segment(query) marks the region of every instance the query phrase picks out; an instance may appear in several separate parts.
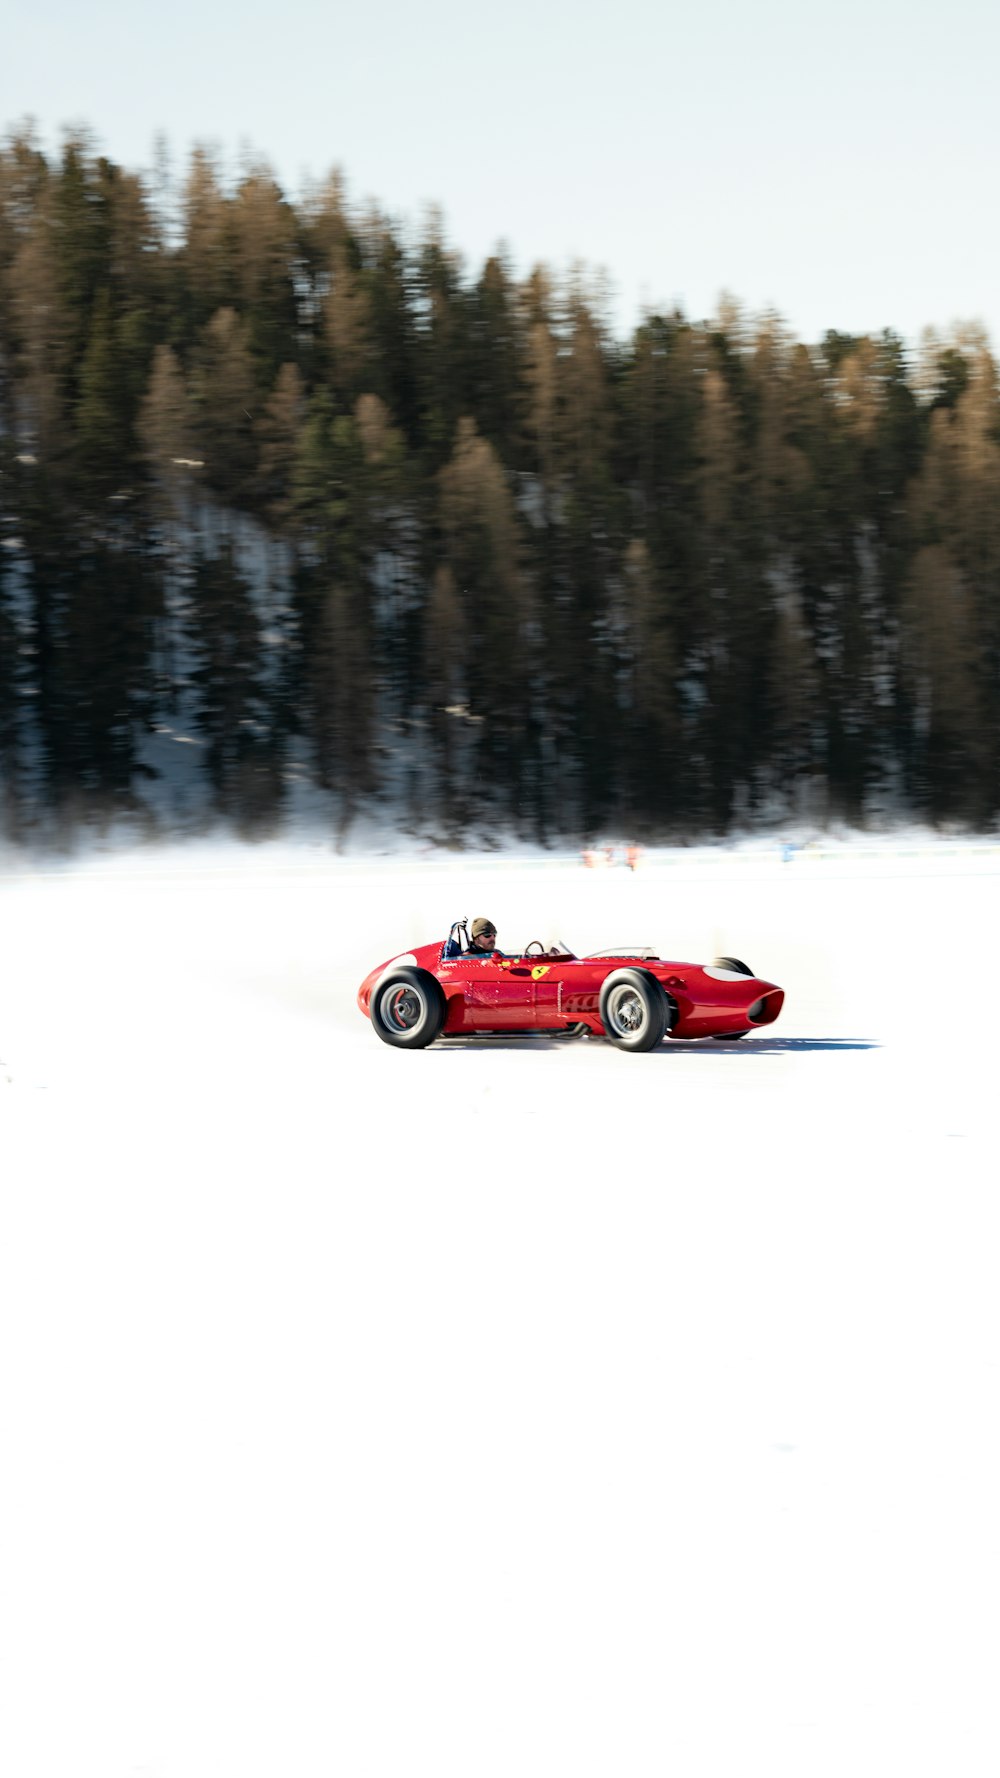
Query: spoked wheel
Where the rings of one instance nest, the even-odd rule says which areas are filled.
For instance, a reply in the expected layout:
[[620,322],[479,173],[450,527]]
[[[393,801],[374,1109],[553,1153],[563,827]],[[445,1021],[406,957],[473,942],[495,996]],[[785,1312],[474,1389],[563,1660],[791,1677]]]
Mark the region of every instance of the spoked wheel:
[[600,998],[600,1015],[607,1036],[618,1048],[638,1052],[651,1050],[663,1040],[667,1023],[667,1003],[658,983],[645,972],[638,970],[619,970],[610,975],[604,983]]
[[438,1034],[444,1021],[445,1009],[443,997],[437,983],[425,971],[403,968],[388,974],[376,987],[371,1004],[371,1021],[376,1033],[382,1041],[393,1046],[414,1049],[426,1047]]
[[607,1007],[609,1021],[613,1035],[617,1038],[633,1037],[641,1030],[646,1018],[646,1009],[642,999],[636,989],[630,986],[618,986],[609,997]]

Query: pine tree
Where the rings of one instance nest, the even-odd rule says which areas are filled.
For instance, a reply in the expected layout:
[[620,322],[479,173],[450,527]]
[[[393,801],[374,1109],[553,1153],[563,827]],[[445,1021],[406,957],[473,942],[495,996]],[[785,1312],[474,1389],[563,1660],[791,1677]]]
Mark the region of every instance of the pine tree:
[[280,528],[287,522],[292,509],[292,486],[306,407],[305,388],[301,374],[295,364],[287,363],[280,368],[270,395],[255,426],[259,446],[258,477],[261,498],[274,524]]
[[723,832],[731,820],[736,792],[752,763],[748,716],[757,646],[750,579],[742,553],[739,417],[722,370],[710,361],[705,367],[702,408],[698,423],[699,499],[703,540],[701,598],[696,649],[692,662],[705,697],[694,733],[695,754],[707,762],[710,787],[709,819]]
[[466,670],[470,715],[483,724],[477,739],[477,770],[487,771],[493,783],[515,803],[524,734],[530,705],[531,663],[526,647],[530,603],[519,560],[519,543],[513,504],[504,471],[491,445],[480,437],[470,417],[459,423],[453,457],[441,474],[441,521],[447,556],[458,598],[460,630],[466,650]]
[[462,745],[469,740],[468,706],[464,663],[467,649],[463,641],[460,599],[451,567],[444,564],[435,570],[424,614],[423,651],[423,675],[434,758],[434,800],[448,832],[460,829],[466,819],[472,799],[471,782],[463,782],[462,774],[468,747]]
[[215,313],[235,305],[236,293],[232,262],[233,245],[229,206],[221,187],[218,171],[207,149],[197,146],[192,154],[182,197],[183,241],[174,266],[178,299],[173,344],[191,344]]
[[234,276],[240,312],[246,317],[249,347],[255,362],[258,381],[266,385],[276,377],[283,362],[290,360],[296,350],[297,312],[294,279],[298,255],[297,231],[294,215],[266,164],[253,167],[240,182],[231,205],[230,216]]
[[222,494],[241,501],[247,495],[255,464],[254,426],[257,395],[254,366],[245,325],[234,309],[217,310],[203,332],[195,354],[193,382],[206,476]]
[[10,272],[10,330],[5,357],[13,366],[16,378],[12,402],[17,430],[24,444],[49,472],[57,469],[66,454],[68,438],[67,414],[71,332],[66,306],[58,288],[56,259],[48,213],[50,202],[47,192],[26,230]]
[[103,286],[97,293],[92,312],[90,336],[80,369],[75,417],[80,482],[97,494],[105,496],[127,480],[131,454],[128,420],[119,373],[116,334],[109,290]]
[[618,560],[619,509],[613,462],[615,423],[609,362],[602,325],[579,280],[571,287],[561,328],[561,349],[557,359],[557,412],[559,523],[553,542],[555,586],[550,636],[554,649],[548,693],[561,736],[561,746],[573,757],[575,782],[566,786],[587,831],[603,823],[611,810],[615,779],[616,723],[615,661],[611,642],[612,586]]
[[181,507],[184,491],[190,484],[191,473],[201,467],[195,444],[195,417],[186,381],[177,356],[169,346],[159,345],[154,352],[147,390],[141,407],[138,430],[141,447],[150,470],[174,507]]
[[625,670],[624,683],[623,733],[617,750],[624,770],[622,803],[626,826],[634,832],[650,821],[669,824],[677,807],[677,779],[681,762],[679,746],[680,720],[677,693],[677,660],[668,585],[658,577],[645,541],[633,538],[624,553],[621,651]]
[[904,602],[903,671],[909,681],[914,728],[914,787],[919,806],[934,819],[968,819],[983,814],[984,733],[982,708],[977,694],[972,603],[962,577],[945,543],[926,544],[916,556]]
[[302,545],[297,607],[304,686],[304,728],[319,784],[339,795],[343,827],[349,824],[360,796],[375,790],[372,736],[375,705],[381,684],[373,610],[370,513],[362,440],[354,420],[335,415],[330,397],[323,391],[315,397],[302,431],[293,485],[296,522]]
[[350,405],[361,388],[372,352],[370,300],[359,270],[352,266],[347,246],[334,250],[331,266],[331,282],[323,307],[325,336],[329,357],[331,383],[343,405]]
[[263,653],[261,627],[247,584],[238,570],[231,546],[226,545],[217,557],[202,556],[196,564],[188,637],[197,732],[205,747],[206,770],[216,810],[251,830],[270,824],[278,811],[282,787],[282,757],[268,724],[268,702],[263,682]]

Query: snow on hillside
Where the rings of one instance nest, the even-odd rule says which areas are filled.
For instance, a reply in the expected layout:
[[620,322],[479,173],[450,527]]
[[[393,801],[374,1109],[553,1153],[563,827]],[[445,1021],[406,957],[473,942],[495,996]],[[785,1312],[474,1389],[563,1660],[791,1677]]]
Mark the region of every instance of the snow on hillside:
[[[0,1762],[21,1778],[310,1774],[693,1774],[995,1770],[1000,1747],[992,1699],[1000,1640],[987,1608],[1000,1582],[995,1102],[997,845],[897,840],[648,853],[634,873],[561,855],[334,854],[319,845],[199,846],[29,867],[5,860],[0,948],[0,1659],[6,1679]],[[561,935],[578,950],[643,941],[683,960],[734,952],[788,991],[778,1026],[738,1046],[674,1044],[643,1058],[541,1038],[443,1044],[411,1057],[379,1045],[353,1002],[370,965],[480,912],[495,919],[504,948]]]

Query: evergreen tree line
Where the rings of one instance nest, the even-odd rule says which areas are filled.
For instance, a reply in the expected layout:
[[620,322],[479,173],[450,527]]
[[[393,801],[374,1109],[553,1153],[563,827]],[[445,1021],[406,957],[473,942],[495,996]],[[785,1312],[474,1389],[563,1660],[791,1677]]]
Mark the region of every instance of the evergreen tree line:
[[194,808],[258,830],[277,823],[303,784],[326,793],[337,820],[383,811],[452,833],[489,818],[531,834],[680,835],[794,813],[865,821],[885,811],[986,826],[1000,814],[1000,424],[997,367],[981,329],[930,335],[912,358],[892,333],[800,344],[775,315],[748,320],[729,304],[710,323],[651,313],[623,341],[583,276],[556,284],[543,268],[519,281],[500,255],[471,275],[433,220],[417,236],[377,212],[351,209],[336,176],[293,204],[262,165],[226,183],[207,152],[194,151],[178,202],[73,137],[51,158],[23,131],[0,148],[0,821],[16,837],[47,834],[57,822],[153,809],[166,821]]

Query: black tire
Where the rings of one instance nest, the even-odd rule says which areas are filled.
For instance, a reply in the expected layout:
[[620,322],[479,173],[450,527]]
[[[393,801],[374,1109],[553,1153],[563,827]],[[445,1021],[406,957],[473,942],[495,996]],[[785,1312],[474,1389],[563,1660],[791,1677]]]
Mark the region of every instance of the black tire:
[[606,978],[600,993],[599,1009],[606,1036],[619,1048],[635,1052],[650,1051],[663,1041],[667,1025],[667,1004],[664,994],[655,978],[644,971],[635,969],[621,969],[613,972]]
[[751,1034],[747,1031],[731,1033],[715,1033],[711,1034],[714,1041],[726,1041],[728,1042],[741,1040]]
[[731,957],[715,957],[710,967],[728,969],[734,972],[750,977],[754,976],[753,970],[741,960]]
[[438,1036],[444,1021],[446,1009],[443,993],[435,978],[421,968],[405,967],[388,969],[375,987],[371,997],[370,1019],[377,1036],[391,1046],[414,1050],[426,1047]]

